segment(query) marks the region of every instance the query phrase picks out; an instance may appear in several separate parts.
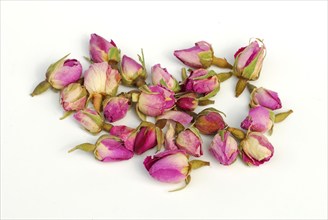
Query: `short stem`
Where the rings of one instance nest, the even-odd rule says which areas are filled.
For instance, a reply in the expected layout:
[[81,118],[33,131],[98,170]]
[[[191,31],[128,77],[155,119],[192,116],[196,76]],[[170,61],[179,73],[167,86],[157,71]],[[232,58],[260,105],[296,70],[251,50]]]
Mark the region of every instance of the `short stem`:
[[210,166],[210,162],[206,161],[198,160],[193,160],[189,162],[192,170],[194,170],[200,168],[204,166]]
[[78,149],[88,152],[94,151],[96,147],[95,145],[89,143],[85,143],[78,145],[67,152],[70,153]]
[[220,73],[216,75],[220,82],[224,82],[225,81],[231,77],[233,73],[231,72],[222,72],[224,73]]
[[185,188],[187,187],[185,186],[188,186],[191,180],[191,179],[190,175],[188,175],[185,180],[185,185],[177,189],[169,191],[170,192],[174,192],[179,191]]
[[62,120],[71,115],[74,111],[66,111],[60,119],[61,120]]
[[102,129],[105,131],[109,132],[110,130],[110,129],[114,126],[108,123],[104,123]]
[[98,93],[94,93],[96,94],[93,94],[93,104],[95,109],[99,114],[101,107],[102,99],[102,95]]
[[199,100],[198,103],[199,106],[205,106],[210,104],[214,104],[215,102],[216,101],[212,100],[206,99],[208,100]]
[[235,96],[238,97],[239,97],[239,96],[245,89],[247,84],[247,80],[242,78],[239,78],[239,79],[236,85],[235,92]]
[[249,83],[247,83],[247,87],[249,92],[252,93],[254,89],[258,88],[257,87]]
[[245,132],[240,129],[229,127],[228,126],[227,131],[228,131],[236,138],[240,140],[243,140],[246,136]]
[[212,64],[221,68],[226,68],[231,69],[234,67],[224,58],[220,58],[213,56],[213,59]]
[[31,94],[32,97],[36,95],[38,95],[48,90],[51,86],[51,85],[48,81],[44,80],[45,81],[40,82],[35,88],[33,92]]

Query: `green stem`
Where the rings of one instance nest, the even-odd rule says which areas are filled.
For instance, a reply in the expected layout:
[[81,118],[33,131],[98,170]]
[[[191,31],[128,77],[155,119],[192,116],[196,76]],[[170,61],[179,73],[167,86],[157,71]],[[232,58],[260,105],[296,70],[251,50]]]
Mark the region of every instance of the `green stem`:
[[221,68],[226,68],[231,69],[234,67],[224,58],[220,58],[213,56],[213,59],[212,64]]

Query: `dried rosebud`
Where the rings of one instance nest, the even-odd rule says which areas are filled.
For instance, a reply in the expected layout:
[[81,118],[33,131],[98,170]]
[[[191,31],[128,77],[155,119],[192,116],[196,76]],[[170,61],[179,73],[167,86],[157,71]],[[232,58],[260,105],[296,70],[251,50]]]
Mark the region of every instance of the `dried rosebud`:
[[129,99],[128,99],[123,96],[118,96],[120,97],[111,97],[104,100],[103,105],[104,106],[103,108],[104,116],[108,122],[113,122],[117,121],[125,117],[125,115],[126,115],[131,103],[130,103]]
[[190,155],[197,157],[201,157],[199,156],[203,155],[202,146],[202,140],[197,129],[198,128],[191,127],[181,132],[178,135],[176,139],[176,145],[177,145],[179,149],[184,150]]
[[164,87],[160,86],[144,86],[139,89],[141,89],[141,93],[139,97],[137,109],[142,113],[149,116],[153,116],[153,117],[161,115],[166,111],[170,109],[174,106],[175,103],[174,92]]
[[107,62],[110,61],[109,53],[112,47],[113,52],[118,52],[118,50],[115,43],[111,40],[110,42],[105,39],[102,37],[96,34],[91,34],[90,43],[90,52],[91,60],[95,63]]
[[181,110],[188,111],[193,111],[197,108],[198,104],[198,102],[197,95],[194,93],[186,93],[178,98],[176,102],[177,107],[181,109]]
[[84,109],[87,99],[87,92],[84,86],[82,86],[78,83],[71,83],[62,90],[60,94],[60,101],[62,106],[65,111],[78,111]]
[[102,96],[115,96],[121,79],[121,77],[119,73],[116,69],[112,69],[110,65],[105,62],[100,63],[93,63],[85,73],[84,84],[90,95],[93,99],[93,103],[96,110],[100,113],[101,104],[102,100]]
[[272,128],[274,123],[275,117],[274,113],[270,110],[264,107],[260,106],[252,108],[251,108],[248,115],[243,121],[241,124],[241,128],[252,131],[256,132],[260,132],[263,133],[268,131]]
[[176,133],[175,128],[176,124],[173,122],[169,122],[168,124],[168,128],[165,134],[165,140],[164,145],[166,150],[177,150],[178,148],[175,143]]
[[134,147],[134,152],[139,155],[150,149],[155,147],[158,144],[156,134],[156,126],[152,123],[148,122],[144,122],[139,126],[135,140]]
[[133,59],[125,55],[124,55],[122,59],[121,66],[122,64],[122,82],[123,84],[128,86],[132,86],[136,85],[138,87],[145,83],[144,82],[147,76],[145,68],[140,64],[138,63]]
[[34,90],[31,95],[32,96],[38,95],[44,92],[50,87],[54,88],[59,90],[72,83],[78,81],[81,76],[82,72],[82,67],[80,63],[80,62],[75,59],[66,59],[69,54],[49,66],[46,73],[46,80],[41,82]]
[[136,134],[136,129],[131,128],[126,126],[114,126],[110,129],[109,133],[114,136],[119,137],[124,143],[125,147],[131,151],[133,151],[134,147],[134,144],[137,133]]
[[158,65],[155,65],[151,68],[152,80],[153,85],[161,85],[175,92],[177,92],[181,89],[180,88],[178,81],[169,73],[168,72],[166,68],[161,68],[160,64],[156,64]]
[[212,154],[221,164],[225,165],[229,165],[233,163],[236,159],[238,155],[238,144],[234,138],[231,135],[229,131],[221,130],[214,136],[214,137],[211,143],[209,150]]
[[182,62],[186,65],[190,67],[198,69],[199,68],[207,68],[212,65],[213,59],[213,51],[212,46],[208,43],[204,41],[200,41],[200,42],[195,43],[195,46],[187,49],[179,50],[174,51],[174,55]]
[[91,109],[84,109],[79,111],[74,114],[74,118],[88,131],[91,133],[95,134],[99,133],[102,129],[103,128],[104,120],[97,112]]
[[152,177],[161,182],[174,183],[180,182],[186,179],[190,171],[190,167],[189,163],[188,158],[185,152],[181,150],[169,150],[157,154],[153,156],[147,156],[144,161],[144,165],[147,170]]
[[82,144],[77,146],[69,151],[70,152],[74,151],[74,150],[78,149],[89,152],[93,152],[95,156],[96,159],[103,162],[111,162],[118,161],[127,160],[133,157],[133,152],[127,149],[124,145],[121,139],[110,135],[102,135],[97,141],[95,145],[87,143]]
[[[238,50],[235,54],[235,62],[233,68],[233,72],[239,79],[239,80],[236,86],[236,97],[238,97],[244,90],[247,84],[247,80],[256,80],[259,78],[262,67],[263,61],[266,54],[266,50],[265,46],[262,41],[257,39],[249,44],[247,47],[243,47]],[[260,41],[261,47],[259,44]]]
[[198,114],[194,125],[202,134],[209,135],[217,133],[219,130],[223,130],[226,126],[226,124],[224,120],[221,115],[223,113],[214,108],[206,108]]
[[[257,39],[256,40],[250,43],[247,47],[243,47],[238,50],[234,55],[235,59],[234,67],[233,68],[234,74],[245,79],[250,80],[255,80],[259,77],[263,62],[266,53],[266,49],[265,46],[262,41],[261,41]],[[261,45],[258,45],[260,41]]]
[[193,71],[192,71],[189,76],[185,81],[183,85],[183,91],[197,93],[206,97],[203,98],[209,98],[215,96],[218,92],[220,88],[220,83],[214,71],[208,71],[204,69],[198,69]]
[[256,88],[252,91],[251,96],[250,106],[252,107],[261,106],[268,108],[272,110],[280,109],[282,106],[282,105],[277,93],[273,91],[260,87],[261,88]]
[[264,163],[265,162],[270,160],[274,153],[274,149],[272,145],[265,136],[261,133],[256,132],[252,132],[247,135],[247,136],[242,142],[241,140],[240,146],[242,154],[242,158],[244,162],[245,162],[249,165],[253,165],[258,166]]

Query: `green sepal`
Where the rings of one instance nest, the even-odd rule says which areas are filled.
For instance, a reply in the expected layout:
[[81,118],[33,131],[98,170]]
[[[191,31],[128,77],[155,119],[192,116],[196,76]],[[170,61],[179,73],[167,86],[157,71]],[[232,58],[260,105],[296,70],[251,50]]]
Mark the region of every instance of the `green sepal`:
[[239,79],[236,85],[235,92],[235,97],[239,97],[242,93],[246,87],[248,81],[246,80],[248,79],[240,78]]
[[144,86],[140,86],[138,89],[142,92],[146,93],[147,94],[159,94],[156,92],[152,92],[147,85],[142,85]]
[[210,162],[206,161],[198,160],[191,160],[193,161],[189,161],[190,166],[192,170],[198,169],[204,166],[210,166]]
[[147,78],[147,72],[146,68],[144,55],[143,50],[142,48],[141,51],[141,55],[142,56],[138,55],[138,58],[142,65],[143,69],[143,77],[146,78]]
[[293,114],[293,110],[289,110],[289,111],[276,114],[275,117],[275,118],[274,122],[277,123],[284,121],[292,112]]
[[91,152],[95,150],[96,149],[96,145],[95,145],[89,143],[85,143],[78,145],[67,152],[70,153],[78,149],[88,152]]
[[222,141],[224,141],[225,130],[219,130],[218,133]]
[[122,142],[123,141],[119,138],[115,136],[107,134],[103,134],[105,135],[101,135],[97,140],[95,146],[98,146],[102,140],[103,141],[105,139],[112,139],[118,142]]
[[200,62],[205,69],[211,66],[213,61],[213,51],[202,51],[204,52],[200,52],[198,53],[198,57],[200,61]]
[[223,73],[219,73],[216,75],[219,81],[219,82],[223,82],[229,79],[234,74],[231,72],[221,72]]
[[181,71],[182,82],[183,81],[184,81],[188,78],[186,68],[182,68]]
[[164,87],[168,88],[167,84],[166,83],[163,79],[164,78],[160,79],[160,85],[164,86]]
[[75,112],[73,111],[65,111],[63,115],[60,119],[61,120],[62,120],[68,117],[69,116],[73,113]]
[[179,188],[169,191],[170,192],[174,192],[179,191],[187,187],[191,181],[191,177],[192,176],[188,175],[185,180],[185,185]]
[[219,92],[220,88],[220,83],[219,81],[219,86],[213,90],[213,91],[202,97],[201,97],[197,99],[201,101],[204,100],[208,100],[208,99],[213,97]]
[[117,63],[121,62],[120,61],[120,51],[117,47],[113,47],[109,49],[108,54],[108,61],[113,61]]
[[43,81],[38,84],[30,95],[33,97],[33,96],[41,94],[48,90],[51,86],[51,85],[48,81],[44,80],[46,81]]
[[160,127],[158,128],[162,129],[166,126],[167,120],[168,119],[160,119],[155,121],[157,122],[155,123],[156,127]]
[[66,58],[70,55],[70,53],[66,55],[54,63],[49,66],[47,70],[46,75],[47,79],[49,79],[51,73],[56,70],[56,68],[64,63]]
[[214,100],[204,99],[200,100],[198,100],[198,105],[200,106],[204,106],[212,104],[216,103],[215,102]]
[[200,140],[201,142],[202,140],[199,130],[195,127],[193,126],[188,127],[190,128],[186,128],[188,129],[194,133]]
[[226,114],[223,112],[215,108],[211,107],[207,108],[203,110],[199,113],[198,112],[198,116],[206,115],[210,112],[215,112],[221,114],[223,114],[226,118]]
[[136,112],[138,116],[142,121],[146,121],[147,120],[147,116],[144,114],[139,110],[139,103],[137,103],[135,107],[136,111]]
[[247,83],[247,88],[250,93],[251,93],[255,90],[254,89],[258,88],[257,87],[249,83]]
[[193,80],[199,80],[206,79],[213,76],[216,76],[217,74],[215,71],[211,70],[209,71],[207,71],[209,72],[205,75],[193,78]]
[[227,131],[229,131],[233,136],[239,140],[244,140],[246,136],[245,132],[240,129],[231,127],[227,127]]
[[158,152],[162,149],[164,141],[164,135],[162,131],[159,127],[156,126],[155,129],[156,134],[157,146],[157,152]]
[[94,63],[91,58],[84,56],[83,57],[84,59],[91,64],[93,64]]

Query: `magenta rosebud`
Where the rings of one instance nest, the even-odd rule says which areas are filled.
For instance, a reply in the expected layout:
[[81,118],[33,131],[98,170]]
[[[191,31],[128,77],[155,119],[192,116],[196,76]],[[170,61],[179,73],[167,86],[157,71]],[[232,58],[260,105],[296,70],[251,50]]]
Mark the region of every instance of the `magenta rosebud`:
[[193,68],[207,68],[212,64],[213,60],[213,52],[212,48],[210,44],[204,41],[200,41],[200,42],[195,43],[195,46],[188,49],[178,50],[174,51],[174,55],[182,62],[186,65]]
[[274,113],[266,108],[261,106],[257,106],[259,107],[250,108],[248,116],[242,121],[241,126],[243,129],[263,133],[270,130],[273,126],[275,117]]
[[96,34],[91,34],[90,43],[90,52],[91,60],[95,63],[108,62],[109,60],[108,54],[111,48],[116,48],[116,44],[111,40],[110,42],[105,39],[102,37]]
[[268,108],[272,110],[280,109],[282,106],[282,105],[277,93],[273,91],[261,87],[259,88],[255,88],[251,94],[251,98],[250,105],[251,107],[262,106]]
[[194,92],[207,97],[205,98],[209,98],[215,96],[218,92],[220,88],[220,84],[215,72],[211,70],[212,71],[208,71],[204,69],[199,69],[192,71],[190,75],[185,81],[183,86],[183,90],[187,92]]
[[184,150],[190,155],[197,157],[201,157],[199,156],[203,155],[202,146],[202,140],[197,129],[198,128],[191,127],[181,132],[178,135],[176,139],[176,145],[177,145],[179,149]]
[[261,133],[256,132],[252,132],[247,135],[247,137],[240,143],[240,147],[242,151],[242,157],[243,161],[247,163],[249,165],[253,165],[258,166],[264,163],[265,162],[270,160],[274,153],[274,149],[272,145],[265,136]]
[[87,92],[84,86],[82,86],[78,83],[71,83],[62,90],[60,94],[60,101],[62,106],[65,111],[78,111],[84,109],[86,103],[87,97]]
[[124,85],[131,86],[135,85],[138,87],[145,83],[144,82],[147,76],[145,68],[140,64],[133,59],[125,55],[124,55],[122,59],[121,65],[122,69],[121,76],[122,74],[122,81]]
[[79,111],[74,114],[74,118],[88,131],[91,133],[95,134],[99,133],[102,129],[103,128],[104,120],[97,112],[91,109],[84,109]]
[[124,142],[125,147],[131,151],[133,151],[134,147],[135,139],[137,134],[135,129],[125,126],[113,126],[109,131],[111,135],[118,137]]
[[134,152],[139,155],[150,149],[155,147],[156,146],[157,146],[156,127],[155,125],[149,122],[143,122],[139,127],[138,131],[136,135],[134,146]]
[[214,137],[211,143],[209,150],[212,154],[221,164],[225,165],[229,165],[233,163],[236,159],[238,155],[238,144],[229,131],[221,130]]
[[138,110],[142,113],[149,116],[153,116],[153,117],[161,115],[166,111],[170,109],[174,106],[175,103],[174,92],[164,87],[160,86],[150,86],[148,87],[144,86],[139,89],[141,89],[141,93],[139,97],[138,104]]
[[155,85],[161,85],[175,92],[179,91],[180,89],[180,87],[178,81],[169,73],[168,72],[166,68],[162,68],[159,63],[158,65],[154,65],[151,69],[152,79],[152,83]]
[[124,118],[129,108],[131,103],[130,103],[129,99],[128,99],[123,96],[118,96],[120,97],[111,97],[106,99],[103,104],[103,110],[105,118],[110,122],[114,122]]
[[[249,44],[247,47],[240,48],[235,54],[234,57],[235,57],[235,61],[233,69],[234,73],[238,76],[248,80],[255,80],[259,77],[266,51],[265,44],[264,46],[263,42],[257,39]],[[258,45],[260,41],[261,45]]]
[[153,156],[147,156],[144,161],[144,165],[147,170],[152,177],[161,182],[174,183],[180,182],[186,179],[190,171],[190,167],[189,162],[187,156],[185,152],[181,150],[168,150],[157,154]]
[[217,133],[219,130],[223,130],[226,126],[226,124],[221,114],[223,114],[223,113],[213,108],[207,108],[200,112],[197,117],[194,126],[203,134],[209,135]]
[[194,93],[188,93],[179,97],[176,102],[177,107],[181,109],[181,110],[188,111],[194,111],[197,107],[198,106],[198,102],[197,95]]
[[80,63],[80,62],[75,59],[65,59],[67,58],[69,54],[49,66],[46,73],[46,80],[41,82],[34,90],[31,95],[32,96],[38,95],[44,92],[50,87],[54,88],[59,90],[64,88],[66,86],[79,80],[81,76],[82,72],[82,67]]
[[127,160],[133,157],[133,152],[127,149],[121,139],[118,138],[110,135],[102,135],[97,141],[95,145],[87,143],[81,144],[75,147],[68,152],[71,152],[77,149],[78,149],[89,152],[93,152],[95,156],[96,159],[103,162],[111,162],[118,161]]
[[110,65],[105,62],[100,63],[93,63],[85,73],[84,84],[90,95],[93,99],[93,103],[96,110],[100,113],[101,104],[102,100],[102,96],[115,96],[121,79],[121,77],[119,73],[116,69],[112,69]]

